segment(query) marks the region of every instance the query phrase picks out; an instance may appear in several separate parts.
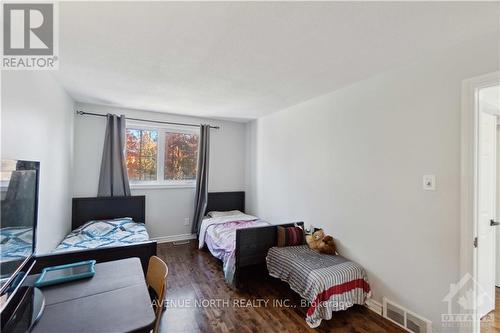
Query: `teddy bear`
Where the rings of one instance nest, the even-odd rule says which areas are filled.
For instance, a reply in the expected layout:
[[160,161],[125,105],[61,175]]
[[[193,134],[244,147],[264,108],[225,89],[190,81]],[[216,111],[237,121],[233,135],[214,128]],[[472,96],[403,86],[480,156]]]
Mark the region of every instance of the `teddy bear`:
[[336,247],[332,236],[326,235],[322,229],[320,229],[315,231],[312,235],[306,235],[306,241],[310,248],[321,253],[335,255],[336,253]]

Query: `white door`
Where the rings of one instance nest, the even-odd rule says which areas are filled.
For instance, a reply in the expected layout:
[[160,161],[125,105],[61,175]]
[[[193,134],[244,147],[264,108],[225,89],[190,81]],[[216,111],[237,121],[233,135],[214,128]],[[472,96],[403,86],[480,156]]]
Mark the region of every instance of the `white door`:
[[[500,166],[500,116],[497,116],[497,158],[497,170],[496,174],[497,178],[497,196],[496,194],[497,199],[496,210],[497,222],[500,221]],[[496,226],[496,256],[495,260],[496,270],[496,287],[500,287],[500,226]]]
[[495,264],[495,256],[496,228],[491,225],[491,221],[496,219],[496,125],[497,123],[496,116],[485,112],[483,108],[479,104],[478,121],[479,128],[478,139],[478,228],[477,232],[478,238],[478,282],[480,286],[478,290],[478,313],[482,317],[494,309],[495,305],[495,277],[496,273]]

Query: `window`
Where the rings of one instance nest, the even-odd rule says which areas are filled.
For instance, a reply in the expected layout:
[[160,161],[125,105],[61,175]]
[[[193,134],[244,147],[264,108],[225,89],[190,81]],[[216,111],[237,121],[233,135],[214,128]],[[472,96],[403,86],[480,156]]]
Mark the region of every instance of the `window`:
[[133,129],[127,129],[126,133],[127,155],[127,167],[129,180],[136,181],[148,181],[157,180],[157,163],[158,141],[158,132],[153,130]]
[[181,186],[194,186],[196,179],[198,152],[198,144],[199,136],[197,131],[190,131],[168,128],[158,128],[144,127],[139,124],[135,125],[127,122],[126,139],[126,146],[127,168],[130,183],[132,187]]
[[194,134],[167,132],[165,136],[165,150],[164,173],[164,179],[169,180],[196,180],[198,147],[198,135]]

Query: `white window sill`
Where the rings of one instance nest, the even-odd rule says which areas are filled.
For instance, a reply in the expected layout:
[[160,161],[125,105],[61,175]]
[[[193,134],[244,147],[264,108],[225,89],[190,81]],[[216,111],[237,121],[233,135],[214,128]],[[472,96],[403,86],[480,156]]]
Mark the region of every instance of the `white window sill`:
[[195,189],[196,185],[195,183],[191,183],[183,184],[181,183],[177,184],[173,183],[171,184],[130,184],[130,189],[133,190],[147,190],[166,189],[187,188],[191,188]]

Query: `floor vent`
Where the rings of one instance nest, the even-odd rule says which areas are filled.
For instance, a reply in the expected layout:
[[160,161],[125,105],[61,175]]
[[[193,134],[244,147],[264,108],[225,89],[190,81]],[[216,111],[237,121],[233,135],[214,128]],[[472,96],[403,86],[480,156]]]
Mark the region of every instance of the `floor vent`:
[[190,243],[190,240],[186,240],[184,241],[176,241],[172,242],[174,246],[185,245]]
[[383,302],[383,316],[396,324],[410,332],[415,333],[432,333],[432,325],[431,321],[423,318],[401,306],[391,301],[384,297]]

